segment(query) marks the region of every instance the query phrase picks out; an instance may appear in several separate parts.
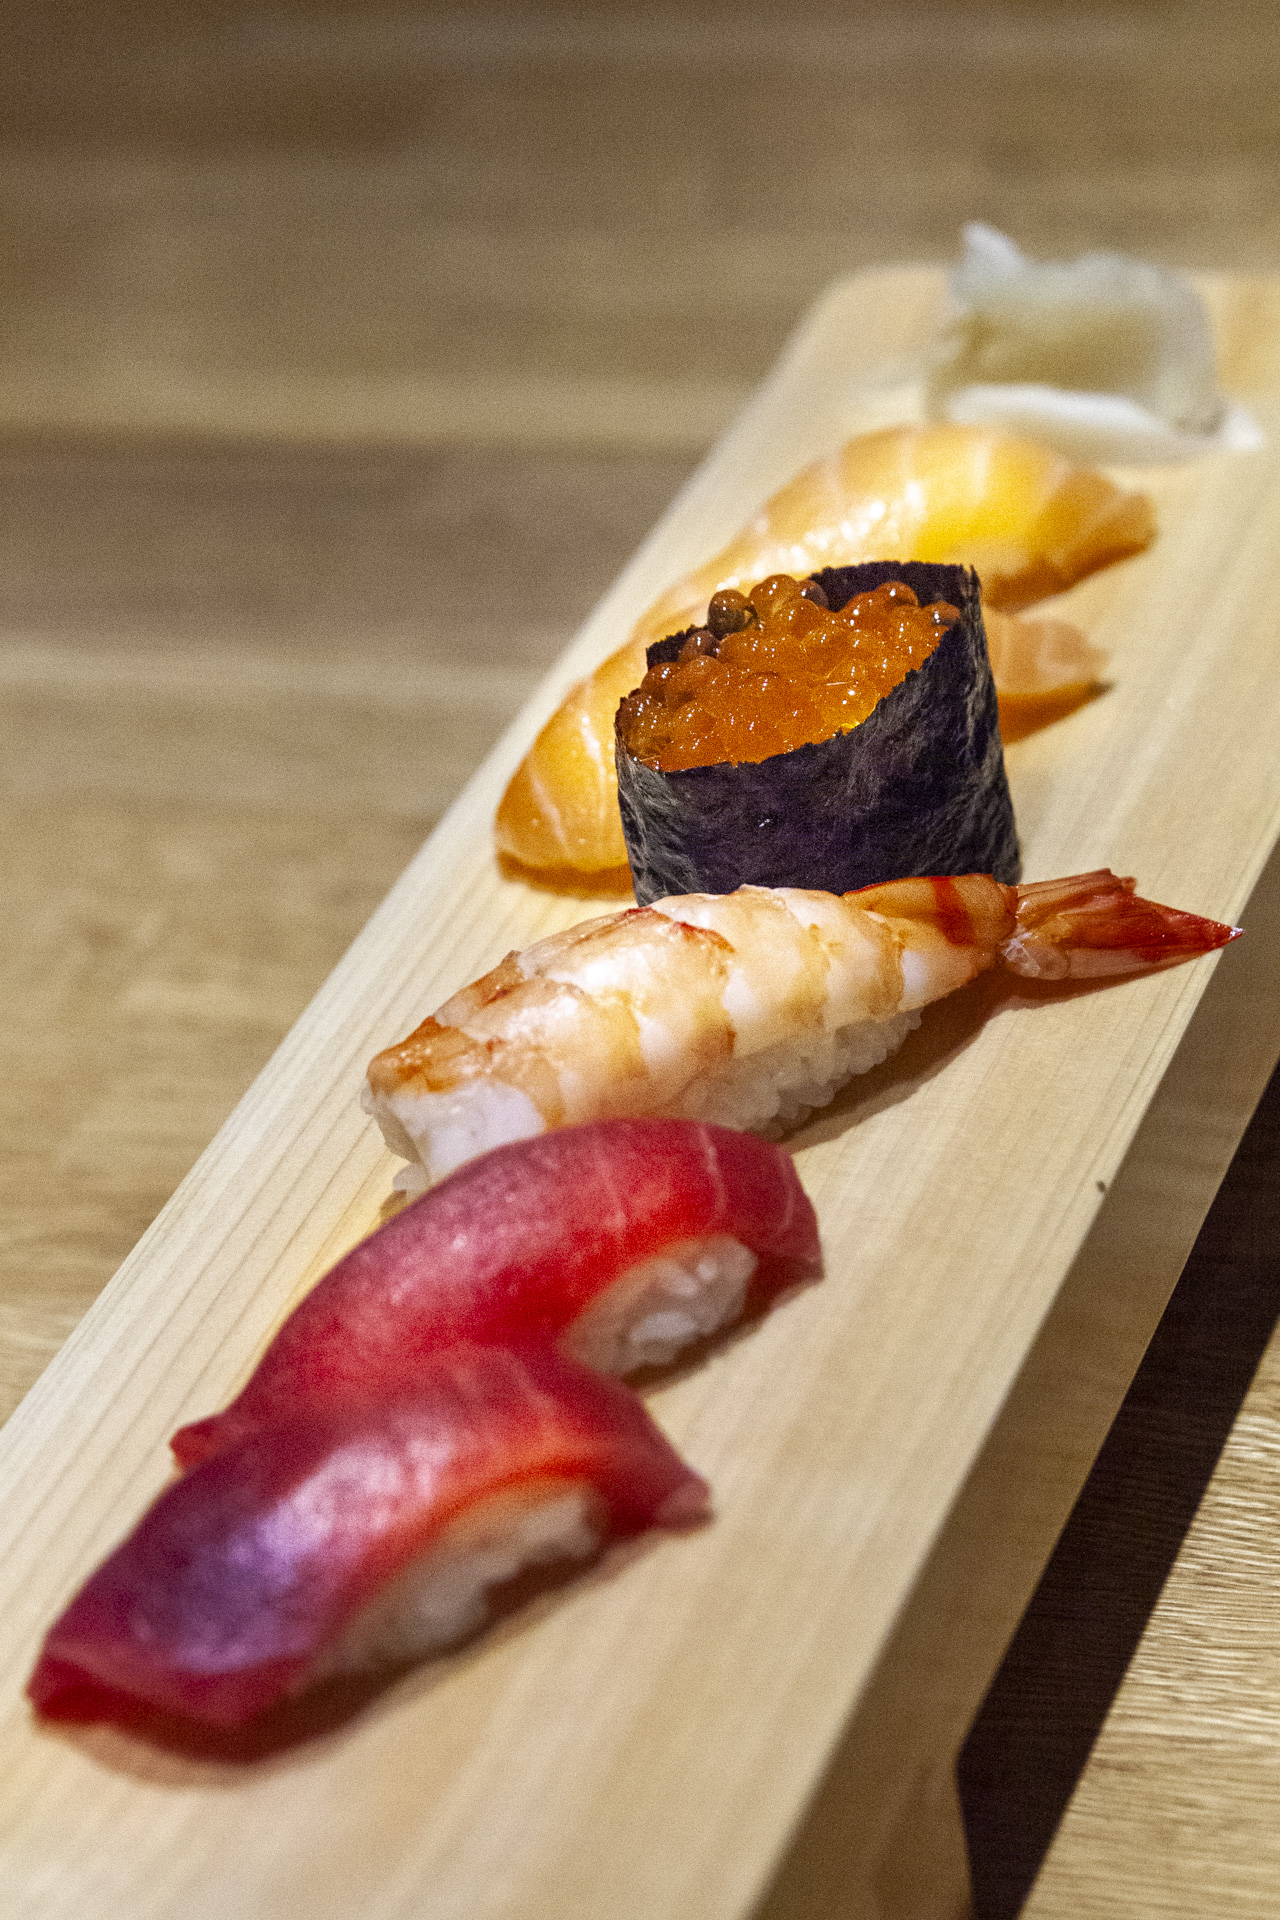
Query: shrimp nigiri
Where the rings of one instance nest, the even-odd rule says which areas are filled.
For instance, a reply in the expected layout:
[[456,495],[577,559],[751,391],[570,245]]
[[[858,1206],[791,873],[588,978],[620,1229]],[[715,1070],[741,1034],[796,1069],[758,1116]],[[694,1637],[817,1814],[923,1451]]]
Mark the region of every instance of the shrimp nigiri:
[[350,1400],[250,1434],[167,1488],[125,1542],[94,1573],[48,1634],[27,1691],[39,1710],[56,1718],[100,1718],[136,1702],[215,1727],[237,1727],[322,1678],[403,1664],[472,1633],[487,1617],[488,1591],[531,1564],[589,1558],[607,1539],[705,1517],[707,1484],[681,1461],[629,1389],[550,1349],[452,1348],[420,1362],[413,1391],[388,1400]]
[[[498,810],[495,833],[499,850],[528,869],[597,872],[626,866],[613,769],[613,726],[618,704],[644,678],[646,646],[701,620],[711,595],[724,587],[743,589],[773,573],[805,574],[870,558],[963,563],[978,570],[987,604],[1014,610],[1148,546],[1155,532],[1151,500],[1034,443],[979,427],[896,427],[855,438],[837,452],[811,464],[780,489],[727,547],[663,594],[639,620],[627,644],[573,689],[543,729],[511,781]],[[1036,636],[1006,627],[1003,652],[1024,704],[1030,693],[1056,697],[1097,679],[1097,655],[1080,634],[1060,622],[1054,650],[1044,654]]]
[[602,1122],[508,1145],[476,1159],[385,1224],[341,1260],[287,1318],[239,1398],[224,1412],[182,1428],[171,1443],[181,1464],[189,1466],[252,1430],[340,1398],[406,1390],[428,1355],[452,1344],[513,1344],[556,1340],[585,1363],[617,1374],[670,1361],[682,1348],[820,1273],[817,1219],[787,1153],[752,1136],[684,1120],[640,1119]]
[[411,1161],[410,1180],[431,1180],[502,1142],[614,1114],[672,1114],[746,1129],[791,1122],[828,1100],[845,1080],[880,1063],[919,1021],[921,1009],[997,964],[1036,980],[1144,973],[1211,951],[1234,937],[1236,929],[1135,897],[1134,883],[1105,871],[1013,888],[985,875],[900,880],[841,895],[795,889],[744,887],[728,895],[689,894],[583,923],[506,959],[370,1064],[364,1101],[392,1149]]

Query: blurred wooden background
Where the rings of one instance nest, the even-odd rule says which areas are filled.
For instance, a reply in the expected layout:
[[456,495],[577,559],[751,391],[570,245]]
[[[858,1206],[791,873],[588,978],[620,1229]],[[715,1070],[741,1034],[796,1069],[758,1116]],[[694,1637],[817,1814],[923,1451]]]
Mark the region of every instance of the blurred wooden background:
[[[1047,254],[1111,244],[1186,266],[1280,270],[1280,15],[1270,4],[1044,3],[765,7],[576,5],[87,4],[50,7],[7,6],[0,66],[0,708],[3,712],[0,1096],[7,1148],[0,1192],[0,1415],[12,1407],[194,1159],[445,805],[829,279],[861,264],[952,256],[962,220],[985,217]],[[1219,1721],[1191,1728],[1177,1720],[1178,1682],[1244,1605],[1229,1570],[1252,1567],[1258,1608],[1269,1573],[1240,1533],[1275,1518],[1226,1492],[1200,1509],[1210,1539],[1173,1566],[1155,1708],[1137,1655],[1028,1910],[1038,1915],[1232,1914],[1280,1876],[1280,1857],[1242,1815],[1229,1875],[1205,1879],[1203,1840],[1228,1805],[1265,1806],[1280,1765],[1280,1707],[1264,1710],[1249,1654],[1223,1654]],[[1146,1609],[1111,1665],[1062,1625],[1063,1578],[1106,1605],[1096,1526],[1119,1552],[1167,1528],[1132,1482],[1133,1447],[1094,1476],[1095,1554],[1061,1562],[970,1747],[975,1850],[987,1846],[989,1912],[1012,1912],[1109,1697],[1066,1739],[1064,1676],[1123,1669]],[[1248,1143],[1250,1169],[1201,1246],[1202,1290],[1247,1265],[1235,1352],[1261,1353],[1274,1318],[1275,1120],[1268,1108]],[[1246,1379],[1188,1430],[1203,1484]],[[1270,1420],[1280,1362],[1269,1354],[1232,1444]],[[1017,1794],[1054,1750],[1064,1789],[1034,1820]],[[1257,1654],[1276,1690],[1276,1635]]]

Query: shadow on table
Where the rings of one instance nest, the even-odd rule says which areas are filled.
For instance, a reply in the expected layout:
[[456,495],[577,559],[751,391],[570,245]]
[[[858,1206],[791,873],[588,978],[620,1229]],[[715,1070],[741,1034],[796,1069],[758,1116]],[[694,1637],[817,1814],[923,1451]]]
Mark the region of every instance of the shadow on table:
[[1025,1900],[1187,1531],[1280,1313],[1280,1179],[1280,1074],[1277,1069],[1252,1119],[1140,1368],[966,1740],[959,1762],[959,1786],[970,1850],[976,1920],[1011,1920]]

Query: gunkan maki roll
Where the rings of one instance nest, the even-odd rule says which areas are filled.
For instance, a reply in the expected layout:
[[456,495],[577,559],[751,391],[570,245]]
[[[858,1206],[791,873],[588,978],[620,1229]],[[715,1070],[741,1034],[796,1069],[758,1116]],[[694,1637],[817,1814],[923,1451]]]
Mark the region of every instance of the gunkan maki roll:
[[1019,852],[976,576],[964,566],[885,561],[825,570],[804,583],[776,574],[744,596],[730,590],[713,596],[706,624],[651,646],[643,685],[622,701],[616,720],[616,757],[621,813],[637,900],[643,905],[669,894],[731,891],[743,884],[812,888],[841,893],[904,876],[986,872],[1009,884],[1020,878]]

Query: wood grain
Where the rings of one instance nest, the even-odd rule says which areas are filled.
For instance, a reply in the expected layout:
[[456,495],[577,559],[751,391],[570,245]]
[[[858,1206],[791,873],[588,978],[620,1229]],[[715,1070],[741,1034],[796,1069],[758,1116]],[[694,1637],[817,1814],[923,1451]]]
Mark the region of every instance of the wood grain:
[[[1201,1920],[1267,1911],[1273,1906],[1280,1862],[1273,1817],[1280,1766],[1275,1611],[1278,1464],[1280,1460],[1280,1346],[1274,1334],[1105,1723],[1025,1910],[1037,1920],[1060,1916],[1186,1916]],[[1274,1265],[1274,1153],[1260,1171],[1264,1191],[1255,1203],[1273,1229],[1257,1271],[1270,1281]]]
[[0,227],[9,261],[0,420],[11,429],[383,442],[702,448],[728,425],[806,307],[834,275],[884,261],[951,257],[962,220],[987,217],[1050,254],[1112,244],[1199,268],[1280,269],[1274,178],[1280,149],[1271,93],[1280,64],[1280,27],[1267,5],[1049,3],[789,6],[558,4],[364,7],[230,0],[75,8],[74,23],[28,0],[15,6],[0,81]]
[[[1264,4],[1044,4],[788,8],[785,19],[728,4],[628,12],[610,4],[338,9],[317,0],[207,0],[49,9],[21,1],[7,9],[0,75],[0,233],[5,259],[0,617],[9,649],[0,786],[0,877],[6,890],[0,1071],[7,1150],[1,1195],[0,1414],[16,1403],[257,1071],[535,675],[542,671],[832,272],[886,260],[951,257],[962,218],[989,217],[1041,253],[1108,244],[1200,266],[1280,269],[1275,185],[1280,18]],[[1270,1917],[1271,1780],[1253,1673],[1270,1662],[1250,1529],[1222,1527],[1218,1571],[1143,1649],[1162,1713],[1124,1721],[1124,1767],[1054,1855],[1063,1912],[1076,1895],[1138,1913],[1154,1857],[1171,1864],[1158,1894],[1174,1912],[1216,1849],[1225,1901]],[[1114,1568],[1169,1523],[1148,1483],[1113,1488],[1107,1564],[1073,1563],[1083,1608],[1108,1606]],[[365,655],[411,680],[418,733],[373,770],[389,711],[360,682]],[[1197,1688],[1236,1607],[1235,1567],[1260,1638],[1218,1691]],[[1236,1520],[1259,1497],[1247,1449],[1229,1454],[1218,1502]],[[1268,339],[1240,300],[1237,373],[1250,385],[1249,343]],[[495,548],[516,560],[492,604],[487,588]],[[1214,1745],[1179,1745],[1186,1702]],[[453,669],[429,695],[418,667],[425,657]],[[224,684],[260,661],[253,700]]]
[[[1267,1616],[1275,1572],[1274,1528],[1256,1521],[1275,1471],[1267,1449],[1238,1444],[1233,1434],[1267,1432],[1280,1287],[1274,1254],[1280,1198],[1280,1078],[1274,1074],[1164,1316],[965,1747],[961,1774],[983,1920],[1012,1920],[1032,1887],[1028,1912],[1227,1915],[1269,1912],[1276,1877],[1269,1822],[1275,1759],[1270,1730],[1274,1636]],[[1079,1790],[1055,1842],[1053,1835],[1077,1781]],[[1206,1536],[1212,1539],[1212,1577],[1201,1558]],[[1268,1000],[1278,1004],[1273,948]]]
[[27,445],[0,453],[0,881],[8,906],[0,963],[9,1016],[0,1035],[0,1098],[7,1148],[0,1180],[0,1418],[19,1400],[190,1166],[686,471],[674,456],[597,453],[588,468],[556,452],[459,455],[435,450],[314,455],[299,449]]
[[[953,1508],[786,1855],[757,1920],[950,1920],[972,1908],[980,1920],[1008,1920],[1019,1911],[1066,1798],[1062,1765],[1122,1658],[1123,1639],[1154,1595],[1133,1572],[1173,1560],[1186,1492],[1169,1459],[1204,1449],[1204,1427],[1181,1417],[1247,1364],[1251,1330],[1242,1312],[1229,1313],[1214,1342],[1181,1340],[1184,1401],[1154,1405],[1143,1383],[1153,1357],[1181,1317],[1180,1296],[1202,1261],[1200,1333],[1223,1299],[1205,1212],[1247,1124],[1250,1130],[1220,1196],[1230,1211],[1243,1166],[1257,1165],[1251,1123],[1271,1058],[1280,1055],[1280,998],[1275,991],[1280,934],[1280,853],[1274,853],[1250,900],[1240,966],[1216,971]],[[1096,1487],[1108,1477],[1118,1429],[1131,1435],[1123,1503]],[[1130,1800],[1108,1809],[1108,1826],[1140,1845],[1140,1811]],[[1160,1316],[1195,1241],[1195,1253],[1168,1314]],[[1017,1619],[1052,1548],[1052,1559],[1022,1620]],[[1131,1390],[1129,1385],[1158,1320],[1155,1341]],[[1077,1535],[1083,1517],[1093,1552],[1082,1552]],[[1152,1769],[1152,1796],[1162,1798],[1163,1775]],[[990,1678],[1018,1625],[1014,1643],[993,1683]],[[955,1754],[962,1744],[957,1809]],[[1079,1847],[1085,1873],[1094,1852]]]
[[[502,880],[490,866],[488,820],[503,778],[562,686],[615,641],[657,584],[724,538],[754,497],[879,404],[857,388],[888,342],[908,352],[934,322],[940,277],[920,270],[858,279],[832,291],[757,402],[682,496],[386,901],[226,1126],[0,1437],[4,1500],[6,1876],[41,1913],[316,1913],[591,1913],[740,1915],[759,1892],[917,1578],[1210,977],[1213,962],[1081,997],[1036,1002],[999,988],[942,1006],[903,1052],[799,1136],[799,1164],[823,1220],[829,1279],[653,1398],[658,1418],[718,1491],[715,1525],[611,1566],[397,1689],[339,1733],[250,1774],[173,1773],[99,1735],[76,1743],[33,1728],[15,1690],[46,1618],[164,1478],[163,1435],[182,1417],[226,1398],[286,1306],[378,1212],[391,1167],[353,1103],[363,1059],[510,946],[580,916],[581,905]],[[1032,874],[1114,860],[1155,894],[1227,918],[1245,904],[1280,826],[1280,795],[1260,718],[1279,697],[1265,587],[1280,506],[1280,465],[1271,454],[1211,462],[1155,481],[1163,534],[1151,554],[1090,584],[1088,621],[1120,668],[1114,694],[1010,753]],[[1226,325],[1266,288],[1214,289]]]

